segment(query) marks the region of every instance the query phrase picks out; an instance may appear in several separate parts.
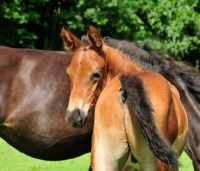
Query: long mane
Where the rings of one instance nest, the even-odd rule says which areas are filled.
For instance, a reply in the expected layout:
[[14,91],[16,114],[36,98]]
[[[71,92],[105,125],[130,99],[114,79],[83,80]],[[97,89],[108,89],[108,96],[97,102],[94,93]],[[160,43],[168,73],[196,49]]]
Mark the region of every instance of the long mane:
[[153,49],[147,44],[145,44],[141,47],[135,43],[123,40],[122,41],[114,39],[110,37],[104,37],[104,43],[109,46],[116,49],[123,54],[136,63],[141,67],[145,68],[151,71],[159,73],[164,76],[171,77],[169,78],[176,79],[180,78],[183,80],[189,91],[194,97],[199,104],[200,104],[200,73],[191,65],[187,63],[176,61],[173,57],[167,56],[165,56],[161,53]]

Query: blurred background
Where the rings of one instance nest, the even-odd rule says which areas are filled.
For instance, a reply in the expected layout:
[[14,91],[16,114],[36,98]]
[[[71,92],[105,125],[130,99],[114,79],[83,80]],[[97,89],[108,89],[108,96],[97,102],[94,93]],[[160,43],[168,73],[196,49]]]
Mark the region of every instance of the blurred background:
[[188,61],[199,69],[200,47],[200,0],[113,0],[94,0],[90,1],[80,0],[1,0],[0,13],[0,45],[14,47],[53,50],[64,50],[63,43],[60,34],[63,26],[67,26],[76,36],[80,37],[86,33],[88,24],[97,27],[100,31],[102,36],[110,36],[117,39],[133,41],[141,46],[145,41],[154,48],[172,56],[178,60]]

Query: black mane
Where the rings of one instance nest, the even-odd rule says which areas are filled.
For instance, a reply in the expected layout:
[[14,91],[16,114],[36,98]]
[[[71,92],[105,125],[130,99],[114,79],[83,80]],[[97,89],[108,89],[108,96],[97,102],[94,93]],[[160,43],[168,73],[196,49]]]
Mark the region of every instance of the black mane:
[[116,49],[120,52],[122,53],[136,63],[141,67],[145,68],[148,70],[159,73],[165,77],[169,77],[172,79],[176,79],[180,78],[183,80],[187,87],[189,91],[194,97],[200,105],[200,73],[191,65],[187,63],[176,61],[172,57],[168,56],[165,56],[159,52],[153,49],[147,44],[145,44],[141,47],[136,44],[135,43],[123,40],[117,40],[110,37],[104,37],[104,43],[109,46]]
[[169,63],[165,60],[167,59],[169,61],[174,59],[171,58],[162,56],[156,51],[146,44],[145,44],[141,47],[135,43],[124,40],[121,41],[119,40],[114,39],[110,37],[104,37],[104,39],[103,39],[106,45],[107,45],[118,50],[118,51],[122,53],[126,56],[132,61],[133,61],[139,65],[139,66],[147,69],[148,70],[159,73],[163,73],[167,74],[171,77],[174,78],[175,76],[175,74],[170,71],[169,73],[169,66],[166,64]]
[[88,44],[88,37],[85,35],[84,34],[81,38],[81,42],[84,47],[86,47]]

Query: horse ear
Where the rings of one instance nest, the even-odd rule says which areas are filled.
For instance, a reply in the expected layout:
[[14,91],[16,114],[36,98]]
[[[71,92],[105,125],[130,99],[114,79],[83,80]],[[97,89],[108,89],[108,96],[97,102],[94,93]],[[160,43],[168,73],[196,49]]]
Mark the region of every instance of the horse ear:
[[81,41],[74,35],[71,33],[67,27],[63,27],[61,32],[62,34],[62,38],[66,49],[71,52],[75,52],[81,45]]
[[90,25],[89,27],[88,25],[88,31],[87,33],[89,41],[92,45],[99,49],[101,49],[103,45],[103,43],[100,33],[97,29],[98,28],[94,28],[96,27]]

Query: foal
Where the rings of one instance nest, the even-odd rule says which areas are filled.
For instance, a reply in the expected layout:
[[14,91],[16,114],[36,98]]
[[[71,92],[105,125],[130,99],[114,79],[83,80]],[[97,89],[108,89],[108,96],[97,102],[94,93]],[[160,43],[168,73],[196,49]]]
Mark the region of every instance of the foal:
[[[119,102],[119,96],[113,96],[104,92],[107,98],[103,105],[111,105],[115,115],[108,111],[105,118],[102,112],[102,118],[98,117],[101,113],[103,108],[97,106],[95,117],[95,122],[92,149],[92,166],[93,170],[105,170],[110,166],[109,170],[121,169],[130,151],[132,155],[138,162],[142,170],[169,170],[170,166],[176,170],[178,169],[177,156],[169,144],[172,145],[178,156],[182,153],[186,140],[188,127],[186,114],[180,102],[177,90],[166,80],[161,76],[153,72],[150,72],[134,63],[117,51],[105,45],[102,40],[99,31],[92,26],[88,27],[88,39],[84,39],[82,42],[69,31],[65,28],[62,29],[62,35],[66,48],[70,51],[74,53],[71,63],[67,69],[67,74],[71,83],[71,91],[68,108],[66,112],[66,118],[69,123],[76,127],[82,127],[86,119],[92,115],[99,96],[104,88],[109,89],[109,83],[117,74],[127,72],[135,74],[129,78],[135,80],[128,85],[129,89],[134,89],[136,94],[131,94],[127,88],[119,85],[119,80],[116,89],[113,89],[113,93],[116,95],[116,91],[122,90],[122,100],[124,104],[121,106]],[[116,125],[123,129],[117,129],[117,136],[112,137],[114,144],[106,141],[106,138],[97,132],[99,131],[103,133],[113,129],[116,130],[109,122],[115,120],[117,116],[122,116],[121,121],[116,120]],[[128,137],[122,141],[117,141],[121,136],[120,130]],[[126,94],[128,102],[129,97],[133,97],[129,103],[126,103]],[[127,149],[126,153],[122,154],[123,148]],[[102,144],[97,146],[97,140]],[[119,143],[119,148],[113,148]],[[103,150],[104,146],[106,147],[102,153],[98,151]],[[109,153],[112,148],[114,153]],[[97,124],[103,120],[103,124]],[[128,80],[125,76],[123,80]],[[124,81],[120,82],[123,86]],[[102,99],[97,102],[101,103]],[[107,110],[111,110],[110,106]],[[146,118],[148,122],[144,122]],[[116,161],[112,161],[115,157]],[[141,154],[139,151],[143,151]],[[103,156],[102,158],[99,153]]]

